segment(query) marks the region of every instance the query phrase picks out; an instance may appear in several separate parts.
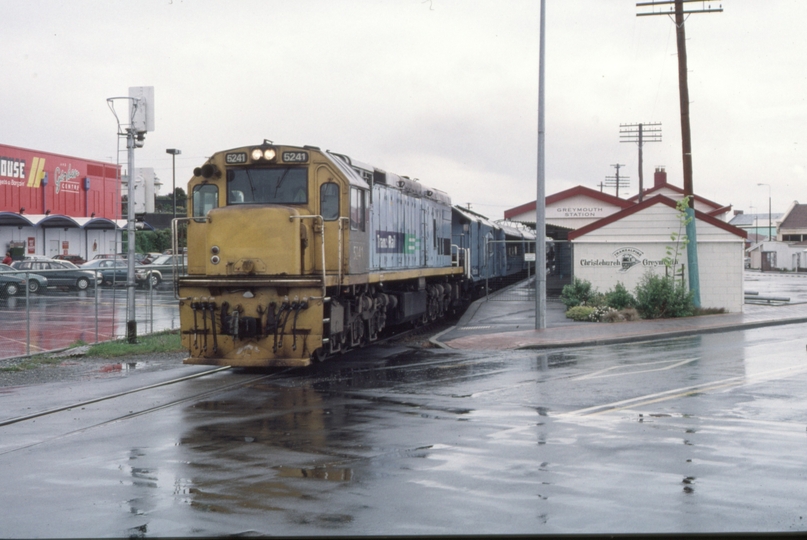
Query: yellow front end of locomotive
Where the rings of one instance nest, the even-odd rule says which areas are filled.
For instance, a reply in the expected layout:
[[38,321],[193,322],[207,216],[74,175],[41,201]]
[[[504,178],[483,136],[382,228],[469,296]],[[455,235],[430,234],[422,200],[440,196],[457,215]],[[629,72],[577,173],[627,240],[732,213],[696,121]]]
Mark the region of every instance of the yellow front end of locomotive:
[[182,323],[182,344],[191,354],[184,363],[228,366],[257,367],[286,366],[298,367],[310,365],[312,357],[317,357],[322,347],[323,302],[320,288],[297,288],[293,289],[257,286],[240,288],[192,287],[181,288],[180,315]]
[[264,275],[285,276],[301,274],[304,261],[302,257],[307,243],[305,224],[299,219],[294,219],[299,213],[298,209],[280,206],[271,208],[259,207],[231,207],[218,208],[210,211],[205,222],[190,224],[188,229],[189,255],[189,273],[211,276],[241,276]]

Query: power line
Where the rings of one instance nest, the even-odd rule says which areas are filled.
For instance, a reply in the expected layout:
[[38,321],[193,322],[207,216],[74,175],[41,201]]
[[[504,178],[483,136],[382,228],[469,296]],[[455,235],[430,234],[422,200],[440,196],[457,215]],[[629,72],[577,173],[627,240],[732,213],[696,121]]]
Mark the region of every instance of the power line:
[[616,197],[619,197],[619,188],[621,187],[625,188],[629,187],[629,177],[624,176],[620,177],[619,170],[620,168],[626,166],[623,164],[615,164],[611,165],[616,171],[614,176],[605,176],[605,185],[608,187],[616,187]]
[[620,124],[620,142],[632,142],[637,143],[638,147],[639,194],[638,201],[642,203],[643,197],[643,145],[647,142],[661,142],[661,123],[640,123],[636,124]]

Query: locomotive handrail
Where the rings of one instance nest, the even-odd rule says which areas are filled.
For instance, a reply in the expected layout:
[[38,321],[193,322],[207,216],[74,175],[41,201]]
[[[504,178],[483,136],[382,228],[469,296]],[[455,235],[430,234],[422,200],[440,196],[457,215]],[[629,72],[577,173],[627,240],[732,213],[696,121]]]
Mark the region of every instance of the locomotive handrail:
[[460,254],[463,253],[462,262],[463,272],[466,278],[471,279],[470,266],[470,248],[461,248],[456,244],[451,244],[451,250],[457,249],[457,263],[456,265],[452,259],[452,266],[456,266],[459,267],[460,258]]
[[178,284],[179,280],[178,263],[179,259],[176,255],[182,255],[183,262],[185,259],[184,253],[181,253],[179,246],[178,231],[179,222],[189,222],[192,220],[198,222],[209,222],[209,219],[206,215],[204,218],[194,217],[181,217],[172,219],[171,225],[172,233],[172,246],[173,282],[174,295],[176,300],[182,300],[179,295],[179,289]]
[[288,220],[299,219],[316,219],[320,220],[321,226],[321,247],[322,269],[322,298],[325,302],[326,294],[326,270],[325,247],[325,237],[324,218],[320,215],[290,215]]
[[344,232],[343,221],[349,221],[349,217],[341,216],[338,220],[339,225],[338,248],[338,276],[337,285],[341,288],[342,282],[343,249],[343,238]]

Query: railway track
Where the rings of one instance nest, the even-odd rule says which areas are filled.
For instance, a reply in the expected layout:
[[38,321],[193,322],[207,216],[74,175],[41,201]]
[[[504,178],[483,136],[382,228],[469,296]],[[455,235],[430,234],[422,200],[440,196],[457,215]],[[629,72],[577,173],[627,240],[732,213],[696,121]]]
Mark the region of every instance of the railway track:
[[[261,381],[295,378],[306,378],[316,382],[326,371],[328,379],[333,383],[345,378],[330,371],[332,367],[342,368],[345,364],[336,358],[307,368],[290,368],[257,373],[247,369],[241,370],[237,381],[230,378],[212,386],[174,399],[169,398],[150,406],[131,409],[130,406],[113,405],[108,408],[113,413],[102,419],[97,419],[82,426],[67,430],[58,427],[43,437],[38,437],[39,429],[25,443],[4,448],[0,444],[0,455],[4,455],[85,432],[111,424],[135,418],[173,407],[206,399],[217,394],[248,386]],[[233,369],[228,365],[189,375],[85,400],[81,400],[23,415],[0,420],[0,439],[3,431],[17,425],[51,417],[56,418],[61,414],[84,409],[89,406],[107,403],[123,403],[122,399],[139,394],[144,395],[194,380],[212,376]],[[353,374],[380,372],[394,370],[429,369],[458,361],[453,355],[428,359],[418,358],[410,362],[397,362],[393,365],[361,362],[357,365],[351,358],[349,372]],[[374,345],[406,343],[434,333],[436,326],[429,325],[414,328],[379,339]],[[146,397],[138,397],[138,403],[146,403],[150,399]],[[356,356],[356,351],[351,351],[348,355]]]

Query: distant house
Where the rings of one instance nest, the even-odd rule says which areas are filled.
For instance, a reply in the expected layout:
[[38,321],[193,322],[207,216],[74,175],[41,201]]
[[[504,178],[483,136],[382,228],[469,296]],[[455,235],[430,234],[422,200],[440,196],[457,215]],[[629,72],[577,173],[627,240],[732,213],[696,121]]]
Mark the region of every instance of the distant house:
[[783,215],[782,213],[763,214],[759,213],[745,213],[742,211],[734,210],[734,217],[728,222],[732,225],[745,230],[748,234],[748,240],[752,244],[768,239],[775,238],[778,224],[780,222]]
[[[775,270],[781,270],[798,271],[807,269],[807,204],[800,204],[795,200],[780,218],[775,219],[772,214],[771,219],[776,227],[774,236],[776,240],[762,238],[746,250],[750,258],[750,268],[764,271]],[[763,220],[767,220],[767,214],[758,214]]]
[[786,242],[798,242],[807,240],[807,204],[799,204],[798,201],[794,201],[785,213],[777,227],[777,239]]

